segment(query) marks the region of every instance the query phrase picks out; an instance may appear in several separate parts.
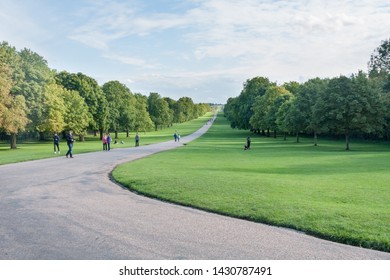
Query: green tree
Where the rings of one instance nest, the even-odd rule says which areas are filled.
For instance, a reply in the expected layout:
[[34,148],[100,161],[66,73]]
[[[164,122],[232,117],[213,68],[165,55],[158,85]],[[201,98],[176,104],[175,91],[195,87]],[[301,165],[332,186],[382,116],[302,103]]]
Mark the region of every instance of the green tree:
[[43,132],[47,131],[59,133],[63,131],[65,126],[65,122],[64,118],[65,118],[66,109],[64,97],[64,93],[65,89],[61,86],[53,83],[46,86],[44,96],[44,103],[42,123],[38,127],[38,131]]
[[[102,89],[94,79],[85,75],[81,73],[74,74],[63,71],[56,75],[56,83],[62,85],[65,89],[72,90],[76,90],[85,101],[87,105],[92,118],[88,119],[90,120],[89,128],[94,131],[98,130],[100,133],[100,138],[102,138],[103,132],[107,130],[108,126],[108,103]],[[83,135],[80,135],[83,142]]]
[[14,83],[13,80],[14,75],[12,65],[12,59],[10,59],[10,53],[17,56],[15,51],[6,44],[4,42],[0,47],[0,130],[4,131],[9,135],[11,135],[10,144],[10,149],[16,149],[16,135],[20,132],[24,131],[29,121],[26,114],[27,110],[24,96],[17,96],[13,95],[11,91]]
[[296,94],[296,98],[292,104],[292,108],[289,114],[290,120],[290,124],[292,124],[295,130],[294,131],[298,133],[301,131],[305,131],[314,134],[314,146],[318,146],[318,135],[321,131],[321,126],[319,121],[320,117],[315,114],[314,105],[316,104],[318,96],[326,89],[327,80],[322,80],[319,78],[315,78],[309,80],[302,85],[300,87]]
[[151,119],[147,109],[147,97],[140,94],[135,94],[136,102],[136,112],[134,122],[134,127],[135,131],[142,131],[146,132],[148,130],[153,128],[154,126],[153,122]]
[[247,129],[252,128],[250,121],[254,113],[253,108],[256,98],[264,95],[268,87],[277,85],[274,83],[270,82],[268,78],[262,77],[256,77],[246,81],[244,84],[244,87],[240,94],[234,102],[234,106],[229,106],[231,111],[233,108],[234,112],[229,112],[229,117],[231,120],[231,126],[236,127],[240,129]]
[[273,129],[276,134],[277,123],[276,125],[276,114],[279,108],[283,102],[292,96],[290,92],[283,87],[277,85],[268,87],[264,95],[256,97],[253,107],[253,115],[250,120],[251,126],[255,129],[266,129],[268,137],[271,129]]
[[159,126],[161,127],[165,125],[169,125],[171,117],[169,107],[167,102],[163,99],[161,97],[158,93],[150,93],[149,97],[148,98],[148,111],[150,115],[150,117],[154,124],[155,130],[156,132]]
[[228,99],[226,104],[224,107],[224,114],[227,119],[230,123],[231,128],[235,128],[238,127],[237,120],[239,119],[238,112],[239,112],[238,105],[238,97],[232,97]]
[[371,56],[368,66],[370,75],[377,75],[382,72],[385,73],[389,74],[390,72],[390,37],[389,39],[382,41],[380,46],[376,49],[374,51]]
[[[284,140],[286,140],[287,133],[297,131],[294,123],[292,123],[293,119],[291,117],[292,114],[290,112],[292,106],[295,101],[295,97],[292,97],[282,104],[276,114],[276,122],[278,130],[282,132],[284,136]],[[297,141],[299,141],[298,136],[297,137]]]
[[269,108],[268,112],[266,116],[266,123],[270,130],[273,131],[274,137],[275,139],[277,135],[278,126],[277,121],[277,114],[281,106],[286,102],[294,96],[287,90],[283,87],[278,87],[278,91],[274,97],[274,99]]
[[320,122],[322,125],[322,129],[346,136],[345,137],[345,149],[350,150],[349,140],[351,133],[358,132],[371,133],[382,129],[384,121],[384,108],[380,101],[380,96],[376,88],[371,86],[367,76],[360,71],[357,75],[353,75],[351,79],[343,76],[329,80],[328,85],[324,93],[320,95],[315,106],[316,115],[320,118]]
[[181,97],[176,103],[176,109],[175,114],[180,116],[180,120],[184,120],[184,122],[191,120],[197,117],[195,113],[195,105],[192,99],[188,97]]
[[62,93],[63,98],[66,108],[64,116],[65,125],[64,129],[67,131],[72,130],[74,134],[79,135],[80,139],[82,140],[86,130],[90,123],[91,116],[84,98],[80,96],[78,92],[74,90],[68,90],[64,89]]
[[175,121],[175,107],[177,103],[175,100],[168,97],[163,97],[163,98],[167,103],[169,108],[170,116],[170,121],[169,126],[171,126],[174,124],[172,123],[177,123],[177,121]]
[[[12,91],[16,95],[21,95],[25,97],[27,108],[28,108],[27,115],[31,121],[28,126],[27,129],[32,132],[37,131],[39,125],[43,122],[44,99],[45,86],[52,81],[54,75],[52,71],[48,66],[47,61],[40,55],[28,49],[24,49],[19,53],[21,60],[20,68],[24,78],[15,81],[15,85]],[[40,133],[41,140],[43,140],[44,134]]]
[[122,84],[118,81],[110,81],[105,83],[102,88],[107,100],[108,104],[108,126],[115,131],[115,138],[118,138],[118,129],[125,129],[129,134],[129,130],[134,126],[135,113],[136,111],[135,106],[136,100],[134,96],[131,92],[129,88]]

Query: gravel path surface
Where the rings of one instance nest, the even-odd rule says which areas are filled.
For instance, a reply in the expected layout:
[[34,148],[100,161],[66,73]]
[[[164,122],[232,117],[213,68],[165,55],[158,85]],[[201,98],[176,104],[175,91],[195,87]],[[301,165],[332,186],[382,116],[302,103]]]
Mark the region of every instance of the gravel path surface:
[[297,259],[390,259],[390,254],[382,252],[359,248],[322,240],[292,230],[270,226],[222,216],[158,201],[134,194],[110,181],[109,174],[117,164],[133,160],[166,150],[176,148],[198,137],[208,129],[207,125],[189,137],[182,137],[180,144],[173,141],[134,148],[120,149],[84,154],[75,154],[75,159],[68,159],[64,156],[48,159],[0,166],[0,259],[154,259]]

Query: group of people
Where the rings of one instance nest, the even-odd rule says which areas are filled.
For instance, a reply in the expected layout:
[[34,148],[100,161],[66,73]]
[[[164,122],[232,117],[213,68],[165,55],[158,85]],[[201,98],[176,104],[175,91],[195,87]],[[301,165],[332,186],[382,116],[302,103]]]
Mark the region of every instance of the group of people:
[[[66,154],[66,158],[71,157],[69,158],[73,158],[73,143],[75,142],[72,131],[69,131],[66,135],[66,141],[68,146],[68,150]],[[60,150],[59,143],[60,139],[57,133],[55,133],[53,138],[54,142],[54,152],[56,155],[57,151],[59,155],[60,154]]]
[[[68,148],[68,150],[66,154],[66,158],[73,158],[73,143],[75,142],[72,131],[69,131],[65,136]],[[106,151],[110,151],[111,147],[112,138],[110,134],[111,133],[105,133],[102,137],[103,150]],[[56,132],[53,137],[54,149],[54,153],[56,154],[60,154],[60,149],[59,145],[60,139],[59,135]],[[140,137],[138,133],[136,133],[135,140],[135,147],[139,147]],[[115,140],[115,144],[118,144],[117,140]],[[121,144],[124,144],[124,141],[121,141]]]
[[180,136],[181,138],[180,133],[179,135],[176,131],[174,134],[174,141],[176,142],[180,142]]
[[[66,139],[68,147],[68,150],[66,154],[66,158],[71,157],[69,158],[73,158],[73,143],[75,142],[72,131],[69,131],[66,135]],[[112,138],[111,139],[110,133],[105,133],[102,138],[103,148],[104,151],[110,151]],[[61,140],[56,132],[54,135],[54,151],[55,155],[56,153],[60,154],[59,141]],[[250,149],[251,141],[250,137],[248,136],[246,140],[246,145],[244,146],[244,150],[248,150]],[[138,133],[136,133],[135,138],[135,147],[139,147],[140,137]],[[181,136],[176,131],[174,134],[174,141],[176,142],[180,142],[180,138]],[[121,141],[122,145],[125,142]],[[117,143],[116,139],[114,143]]]
[[111,143],[112,137],[111,139],[110,133],[106,133],[102,136],[103,150],[110,151],[111,147]]

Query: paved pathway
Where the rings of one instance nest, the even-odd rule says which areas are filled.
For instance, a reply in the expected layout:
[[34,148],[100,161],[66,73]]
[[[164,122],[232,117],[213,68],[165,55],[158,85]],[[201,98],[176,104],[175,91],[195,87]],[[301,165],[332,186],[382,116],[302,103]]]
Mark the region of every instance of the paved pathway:
[[390,254],[335,243],[319,239],[291,230],[235,219],[158,201],[134,194],[111,182],[108,175],[117,164],[147,156],[168,149],[172,149],[192,140],[207,130],[207,125],[192,135],[182,138],[180,144],[173,141],[136,148],[116,149],[110,151],[84,154],[76,154],[74,159],[67,159],[63,156],[49,159],[0,166],[0,259],[210,259],[389,259]]

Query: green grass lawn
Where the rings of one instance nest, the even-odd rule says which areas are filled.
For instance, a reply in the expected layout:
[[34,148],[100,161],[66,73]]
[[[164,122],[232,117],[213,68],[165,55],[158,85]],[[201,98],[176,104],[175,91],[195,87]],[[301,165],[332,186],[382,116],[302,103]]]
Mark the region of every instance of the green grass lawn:
[[[11,150],[9,143],[4,142],[0,142],[0,164],[4,164],[39,159],[54,157],[59,155],[54,153],[52,141],[35,142],[17,142],[17,150]],[[146,132],[140,132],[140,145],[147,145],[164,141],[173,140],[173,135],[177,129],[177,132],[182,136],[183,136],[193,133],[205,124],[207,120],[213,116],[213,112],[211,112],[206,114],[206,115],[195,120],[180,124],[175,124],[171,127],[156,131]],[[81,142],[77,141],[78,137],[75,137],[76,141],[73,150],[74,154],[98,151],[102,150],[102,143],[98,136],[88,135],[85,142]],[[119,133],[118,138],[119,143],[123,140],[125,144],[111,144],[111,149],[119,148],[134,147],[135,143],[135,132],[132,131],[128,139],[125,133]],[[67,149],[66,139],[61,139],[60,143],[61,155],[65,156]],[[114,132],[110,134],[114,139]]]
[[295,229],[330,240],[390,252],[390,148],[388,143],[351,143],[351,151],[344,151],[344,141],[320,141],[318,147],[314,147],[311,139],[302,138],[300,143],[294,143],[295,139],[291,138],[286,141],[252,135],[252,149],[248,151],[242,150],[249,132],[231,129],[224,117],[219,117],[206,135],[184,147],[118,166],[113,172],[113,177],[123,185],[142,194],[164,200],[241,218]]

